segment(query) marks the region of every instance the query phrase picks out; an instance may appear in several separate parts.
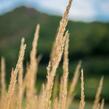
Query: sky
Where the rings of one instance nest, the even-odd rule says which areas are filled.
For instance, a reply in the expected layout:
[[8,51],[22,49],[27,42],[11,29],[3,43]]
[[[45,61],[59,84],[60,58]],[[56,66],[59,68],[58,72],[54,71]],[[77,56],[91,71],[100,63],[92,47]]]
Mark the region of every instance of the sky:
[[[70,11],[69,18],[72,20],[78,21],[82,21],[89,22],[94,21],[109,22],[109,0],[73,0],[73,2],[72,7]],[[27,7],[31,7],[45,13],[53,15],[62,15],[64,11],[67,4],[68,0],[0,0],[0,13],[1,15],[6,13],[16,8],[17,7],[22,6],[22,5]]]

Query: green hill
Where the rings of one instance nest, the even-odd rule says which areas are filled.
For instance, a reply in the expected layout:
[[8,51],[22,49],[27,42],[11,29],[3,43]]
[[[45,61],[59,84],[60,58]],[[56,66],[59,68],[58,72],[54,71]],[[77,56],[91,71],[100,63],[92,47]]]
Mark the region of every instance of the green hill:
[[[47,61],[52,45],[53,40],[54,40],[61,17],[52,16],[42,13],[30,8],[21,7],[21,8],[16,9],[12,12],[9,13],[2,16],[0,16],[0,53],[1,57],[2,55],[6,57],[9,63],[10,60],[13,63],[10,65],[14,65],[14,61],[16,60],[21,37],[25,37],[28,44],[27,46],[31,45],[31,41],[32,41],[36,24],[40,24],[41,25],[41,29],[39,43],[38,50],[39,48],[39,53],[44,54],[45,58],[43,61],[43,63]],[[68,29],[70,33],[70,54],[71,62],[77,60],[82,59],[86,68],[86,71],[91,72],[97,73],[99,72],[107,74],[108,71],[109,73],[108,65],[109,67],[109,23],[96,23],[98,22],[90,23],[74,22],[70,21],[68,27]],[[86,67],[88,66],[90,66],[91,67]],[[28,54],[27,57],[28,59]]]
[[[15,66],[15,65],[17,58],[20,43],[21,37],[25,37],[27,43],[26,58],[25,60],[29,61],[29,51],[31,47],[31,43],[33,38],[36,25],[38,22],[41,26],[40,36],[39,40],[38,51],[43,57],[40,64],[39,74],[37,75],[41,78],[40,79],[45,77],[45,74],[42,69],[46,69],[46,66],[48,62],[49,56],[58,27],[61,17],[53,16],[48,15],[29,8],[22,7],[17,9],[13,11],[2,16],[0,16],[0,56],[4,56],[6,58],[7,66],[7,72],[11,71],[11,67]],[[94,83],[93,88],[89,87],[89,85],[86,85],[87,89],[86,93],[87,97],[89,96],[94,97],[95,92],[95,88],[97,85],[99,79],[100,79],[101,75],[106,75],[104,90],[103,94],[104,94],[109,101],[108,93],[109,89],[108,90],[109,69],[109,23],[101,23],[97,22],[89,23],[77,22],[69,21],[68,29],[70,33],[70,49],[69,47],[70,53],[69,55],[70,59],[70,74],[72,73],[77,63],[77,61],[81,59],[83,62],[83,66],[86,78],[87,78],[87,83],[92,84]],[[9,80],[9,74],[6,79]],[[90,92],[89,91],[89,90],[94,90]],[[91,79],[93,78],[91,77],[95,78],[97,79]]]

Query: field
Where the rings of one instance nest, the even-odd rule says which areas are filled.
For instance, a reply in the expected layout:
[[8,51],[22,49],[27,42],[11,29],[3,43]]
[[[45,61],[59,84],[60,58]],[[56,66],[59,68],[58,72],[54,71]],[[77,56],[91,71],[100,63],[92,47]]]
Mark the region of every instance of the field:
[[[17,72],[19,74],[19,70],[17,71],[17,67],[19,68],[16,64],[16,62],[18,54],[21,37],[25,37],[27,45],[26,46],[27,48],[25,52],[23,69],[25,73],[24,75],[28,74],[28,70],[32,65],[33,71],[31,71],[32,69],[29,70],[34,73],[35,68],[34,66],[35,56],[33,60],[30,54],[32,42],[34,34],[35,32],[37,35],[37,28],[35,31],[35,27],[38,22],[41,26],[40,31],[40,37],[38,43],[38,47],[36,53],[36,54],[40,56],[40,61],[38,66],[37,85],[34,86],[34,82],[33,81],[33,85],[39,92],[42,87],[42,83],[46,81],[47,81],[46,85],[49,87],[48,83],[50,82],[50,78],[46,78],[47,74],[45,69],[46,69],[47,65],[48,65],[48,68],[50,67],[48,63],[50,62],[55,64],[55,63],[52,59],[56,60],[56,65],[56,67],[54,71],[52,71],[52,65],[51,70],[47,69],[47,72],[52,72],[56,73],[57,72],[56,76],[58,80],[58,82],[62,76],[63,78],[63,63],[64,59],[61,60],[62,55],[67,45],[65,45],[68,40],[63,38],[63,42],[60,42],[57,46],[57,42],[55,42],[57,49],[58,47],[63,48],[61,52],[61,53],[52,48],[54,41],[56,37],[58,41],[60,41],[59,37],[61,38],[65,34],[65,30],[61,30],[62,26],[63,27],[60,23],[60,27],[58,28],[58,25],[61,18],[60,17],[52,16],[37,12],[32,9],[28,9],[23,7],[18,9],[17,9],[11,13],[9,13],[3,16],[0,16],[0,31],[0,45],[0,55],[5,57],[6,61],[6,85],[9,84],[10,79],[9,79],[11,70],[12,67],[16,68],[11,72]],[[109,59],[108,55],[109,51],[108,44],[109,46],[109,38],[107,37],[109,34],[108,30],[109,28],[109,24],[101,23],[97,22],[91,23],[87,23],[75,22],[69,21],[67,28],[66,25],[67,20],[64,18],[62,18],[66,20],[64,23],[64,29],[69,30],[70,34],[69,51],[69,65],[67,69],[69,68],[68,84],[68,88],[70,86],[69,82],[70,83],[74,74],[73,71],[74,73],[77,65],[78,67],[78,63],[81,59],[82,63],[82,66],[81,66],[84,70],[84,77],[85,79],[78,82],[77,87],[75,93],[76,94],[75,99],[76,99],[75,103],[76,104],[72,106],[77,106],[78,102],[76,102],[80,100],[80,96],[84,96],[84,92],[85,94],[85,100],[91,101],[86,105],[86,108],[90,109],[90,104],[93,105],[90,102],[94,101],[97,88],[101,77],[104,76],[104,82],[102,96],[104,99],[105,97],[106,107],[108,107],[109,96],[108,92],[109,92],[108,84],[109,78],[109,67],[108,69],[109,63]],[[32,98],[31,91],[35,88],[28,86],[30,84],[27,81],[27,93],[31,95]],[[47,93],[49,92],[44,92],[49,95],[47,103],[49,102],[49,100],[52,96]],[[81,98],[81,100],[83,107],[82,109],[84,108],[84,99]],[[8,92],[9,90],[8,94],[10,94],[10,88],[12,84],[11,82]],[[64,101],[58,101],[58,105],[61,102],[66,102]],[[23,41],[21,47],[22,45],[25,49],[24,43]],[[85,92],[83,91],[81,87],[85,88]],[[29,106],[31,106],[31,103],[35,104],[32,100]],[[28,62],[30,66],[28,69],[27,64]],[[6,109],[10,109],[10,104],[9,105]],[[82,81],[85,85],[86,86],[81,85]],[[28,87],[31,89],[29,93],[28,91]],[[30,100],[28,101],[28,95],[27,96],[27,102],[30,102]],[[99,99],[100,105],[103,104]],[[17,78],[15,76],[14,80],[15,82]],[[18,85],[21,84],[18,79]],[[58,30],[58,34],[56,34],[57,32],[57,28],[61,31]],[[53,75],[53,80],[51,78],[52,82],[54,80],[54,76]],[[51,50],[53,52],[50,56],[50,54]],[[60,53],[55,54],[55,51]],[[53,59],[52,55],[55,57],[56,54],[56,59],[54,57]],[[10,101],[6,100],[7,104]],[[60,34],[64,34],[61,37],[60,36]],[[31,78],[35,78],[37,76],[33,75],[35,76]],[[57,69],[58,65],[59,63],[59,68]],[[31,79],[27,80],[31,82]],[[28,105],[26,109],[29,109]],[[14,93],[13,91],[13,96],[15,96]],[[51,87],[53,87],[52,85],[51,83]],[[46,86],[45,89],[47,91]],[[45,106],[47,106],[46,103]],[[49,74],[48,77],[50,76]],[[58,90],[59,92],[59,87]]]

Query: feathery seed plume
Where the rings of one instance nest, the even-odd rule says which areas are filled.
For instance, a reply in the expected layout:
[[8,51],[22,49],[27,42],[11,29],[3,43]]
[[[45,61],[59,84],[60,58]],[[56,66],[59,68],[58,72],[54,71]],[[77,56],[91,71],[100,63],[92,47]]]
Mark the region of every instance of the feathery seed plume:
[[79,109],[84,109],[85,107],[85,100],[84,87],[84,82],[83,69],[81,71],[81,98],[80,102]]
[[102,77],[99,83],[99,84],[96,94],[94,103],[93,108],[94,109],[96,109],[100,101],[101,91],[102,93],[103,83],[104,77]]

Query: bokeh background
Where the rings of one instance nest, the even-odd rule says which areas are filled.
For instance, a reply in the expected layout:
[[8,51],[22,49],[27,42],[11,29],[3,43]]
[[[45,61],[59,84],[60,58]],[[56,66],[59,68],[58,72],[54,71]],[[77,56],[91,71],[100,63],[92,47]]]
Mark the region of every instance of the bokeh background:
[[[91,102],[94,98],[96,91],[100,79],[104,74],[104,84],[102,97],[104,97],[107,105],[109,101],[109,83],[108,85],[109,79],[109,0],[72,0],[74,1],[69,15],[69,23],[67,29],[69,30],[70,34],[70,46],[69,51],[70,51],[69,55],[70,67],[69,65],[70,71],[69,80],[71,79],[76,66],[79,60],[82,60],[82,66],[84,70],[85,78],[85,89],[86,99]],[[58,28],[59,22],[63,13],[68,0],[0,0],[0,56],[4,56],[6,59],[7,74],[6,79],[8,84],[9,80],[11,68],[15,66],[17,60],[18,52],[20,44],[21,37],[25,37],[27,45],[26,55],[24,63],[25,66],[27,61],[29,61],[29,52],[31,48],[31,45],[34,35],[36,24],[40,24],[41,25],[40,36],[38,44],[38,54],[42,55],[42,58],[39,67],[38,78],[39,84],[39,86],[46,77],[46,67],[48,63],[49,58],[52,47],[56,34]],[[76,99],[79,99],[80,92],[80,88],[78,84],[76,95]],[[62,71],[61,66],[58,70],[57,75],[60,76]]]

